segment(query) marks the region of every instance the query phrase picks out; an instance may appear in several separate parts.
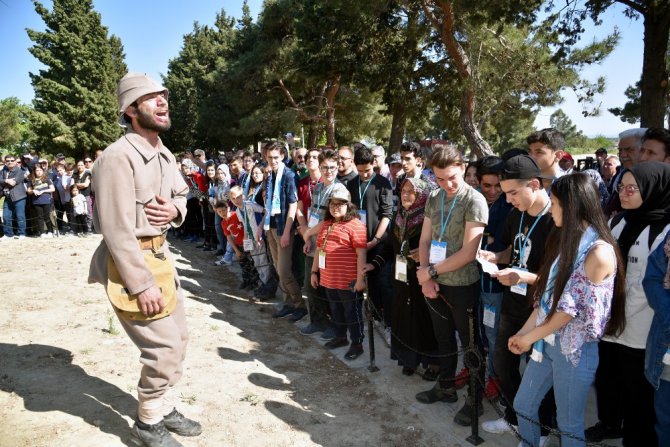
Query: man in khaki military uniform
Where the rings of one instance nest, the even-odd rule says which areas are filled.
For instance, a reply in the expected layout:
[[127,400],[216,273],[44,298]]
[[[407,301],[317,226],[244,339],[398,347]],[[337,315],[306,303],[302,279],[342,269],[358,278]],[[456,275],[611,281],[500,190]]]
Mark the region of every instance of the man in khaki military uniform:
[[[133,443],[148,447],[177,447],[183,445],[172,437],[169,431],[185,436],[196,436],[202,432],[200,424],[185,417],[175,409],[175,386],[181,377],[186,345],[188,338],[182,292],[165,237],[168,227],[181,225],[186,214],[186,196],[188,189],[177,169],[175,157],[162,143],[158,134],[170,128],[168,90],[142,73],[129,73],[120,80],[117,91],[121,125],[127,128],[126,134],[105,149],[93,166],[93,185],[96,192],[94,226],[103,234],[103,240],[93,256],[90,267],[89,282],[97,282],[106,286],[108,295],[122,326],[141,353],[140,361],[143,365],[138,386],[139,414],[131,432]],[[165,266],[159,276],[155,264]]]

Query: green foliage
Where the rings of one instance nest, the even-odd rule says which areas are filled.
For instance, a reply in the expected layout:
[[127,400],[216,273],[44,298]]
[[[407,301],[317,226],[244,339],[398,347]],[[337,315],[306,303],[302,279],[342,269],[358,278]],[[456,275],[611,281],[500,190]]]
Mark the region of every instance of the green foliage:
[[74,156],[101,149],[120,136],[121,130],[117,123],[116,85],[127,70],[120,40],[114,36],[108,37],[108,29],[102,25],[99,13],[93,11],[92,0],[54,0],[52,12],[35,0],[35,10],[45,23],[47,31],[26,30],[34,45],[28,50],[47,68],[30,74],[35,93],[32,125],[36,136],[34,143],[37,149],[53,152],[61,152]]
[[16,154],[25,150],[29,149],[31,140],[34,138],[30,125],[30,117],[32,113],[32,109],[30,106],[21,104],[18,98],[14,97],[11,97],[0,100],[0,149]]
[[576,126],[566,114],[561,109],[557,109],[550,117],[550,127],[557,129],[563,134],[567,146],[572,146],[579,145],[583,140],[583,135],[581,131],[577,130]]

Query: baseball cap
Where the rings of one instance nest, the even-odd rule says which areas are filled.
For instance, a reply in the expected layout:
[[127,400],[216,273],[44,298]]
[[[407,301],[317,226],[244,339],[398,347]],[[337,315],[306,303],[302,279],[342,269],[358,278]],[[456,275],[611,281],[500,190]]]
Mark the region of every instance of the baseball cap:
[[129,72],[120,80],[117,89],[117,97],[119,105],[119,123],[123,126],[127,125],[123,119],[123,115],[128,107],[141,97],[147,94],[159,92],[164,92],[168,95],[168,90],[163,86],[156,82],[144,73],[133,72]]
[[63,153],[58,153],[57,155],[56,153],[56,158],[59,159],[65,159],[65,157]]
[[390,155],[388,159],[387,164],[401,164],[401,158],[399,153],[394,153]]
[[333,188],[332,192],[328,198],[329,201],[334,199],[339,200],[350,202],[351,198],[350,193],[344,185],[340,183],[336,183]]
[[565,151],[562,158],[569,160],[573,162],[574,162],[574,160],[570,153],[566,152]]
[[511,158],[505,162],[501,175],[502,180],[510,180],[514,179],[525,180],[529,180],[535,178],[543,178],[540,170],[535,161],[529,155],[518,155]]

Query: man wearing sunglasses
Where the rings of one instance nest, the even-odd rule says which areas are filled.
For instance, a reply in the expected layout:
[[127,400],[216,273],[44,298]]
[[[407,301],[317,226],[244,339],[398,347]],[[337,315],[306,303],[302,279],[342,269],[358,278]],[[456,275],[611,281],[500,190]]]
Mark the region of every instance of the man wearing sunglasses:
[[[4,235],[3,240],[8,240],[13,238],[24,239],[26,231],[25,206],[27,199],[27,193],[25,185],[25,173],[18,164],[15,156],[8,154],[5,158],[5,165],[0,172],[0,186],[5,199],[3,207]],[[16,220],[18,229],[17,235],[13,234],[13,220]]]

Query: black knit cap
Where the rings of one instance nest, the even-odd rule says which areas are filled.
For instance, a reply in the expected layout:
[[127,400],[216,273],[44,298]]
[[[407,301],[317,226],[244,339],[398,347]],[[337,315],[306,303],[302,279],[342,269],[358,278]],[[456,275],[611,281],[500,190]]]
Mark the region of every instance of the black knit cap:
[[514,179],[525,180],[530,180],[534,178],[542,179],[543,177],[539,168],[535,161],[529,155],[518,155],[511,158],[505,162],[501,175],[502,180],[510,180]]

